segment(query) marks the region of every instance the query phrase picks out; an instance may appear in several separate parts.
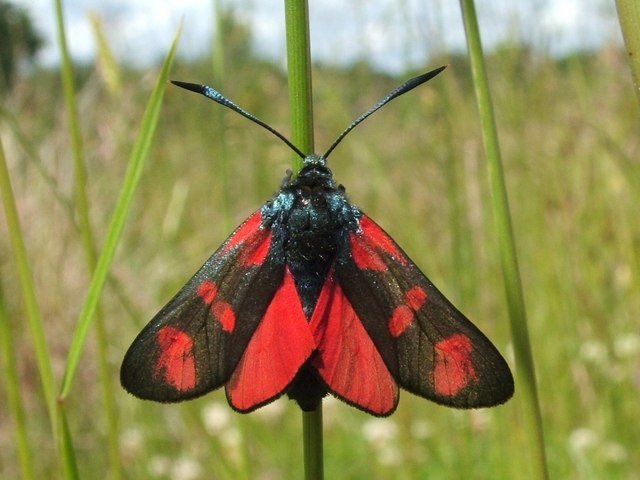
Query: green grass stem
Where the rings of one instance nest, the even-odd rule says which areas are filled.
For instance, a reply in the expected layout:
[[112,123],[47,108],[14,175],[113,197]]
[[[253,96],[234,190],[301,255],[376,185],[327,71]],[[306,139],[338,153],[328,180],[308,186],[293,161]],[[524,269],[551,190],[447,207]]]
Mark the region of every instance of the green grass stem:
[[323,425],[322,404],[321,402],[316,410],[310,412],[302,411],[303,427],[303,441],[305,472],[305,480],[319,480],[324,478],[323,453]]
[[616,6],[627,53],[628,60],[632,73],[637,101],[640,103],[640,3],[636,0],[616,0]]
[[32,449],[28,438],[25,409],[21,393],[14,343],[8,316],[5,306],[2,284],[0,282],[0,351],[2,355],[4,377],[7,396],[7,405],[15,427],[15,446],[20,465],[21,477],[25,480],[36,479],[33,464]]
[[151,96],[143,117],[141,127],[131,154],[123,183],[106,237],[103,248],[97,261],[96,266],[72,341],[67,360],[65,372],[60,392],[60,396],[63,400],[68,394],[72,384],[74,375],[78,365],[92,319],[96,311],[101,293],[122,234],[135,191],[138,185],[156,127],[169,74],[173,61],[180,34],[179,30],[175,37],[170,51],[164,63],[159,77]]
[[[308,5],[306,0],[285,0],[285,12],[287,55],[292,137],[292,142],[302,151],[308,153],[314,152],[312,89]],[[306,480],[321,480],[323,476],[323,443],[322,420],[322,402],[313,412],[302,412],[303,426],[304,474]],[[301,168],[302,160],[296,154],[293,163],[293,171],[297,172]]]
[[57,404],[57,421],[59,422],[59,426],[58,430],[60,437],[61,452],[64,469],[65,478],[72,480],[78,480],[80,479],[75,452],[73,446],[73,439],[68,422],[66,412],[63,408],[63,403],[61,402]]
[[529,337],[524,300],[509,206],[503,172],[500,148],[478,25],[475,7],[473,0],[460,0],[470,59],[474,87],[479,113],[488,171],[493,212],[495,223],[513,340],[516,363],[517,391],[522,404],[525,423],[524,430],[528,440],[531,463],[531,470],[535,478],[546,479],[548,474],[544,443],[543,428],[536,384],[536,377]]
[[[292,142],[304,153],[313,153],[314,148],[312,89],[308,11],[308,5],[306,0],[285,0],[285,9],[286,35],[289,94],[291,117]],[[293,169],[296,173],[302,167],[302,159],[294,153]]]
[[0,142],[0,190],[4,207],[9,235],[17,270],[28,322],[33,342],[40,380],[52,430],[56,439],[58,428],[57,421],[57,408],[54,377],[53,372],[51,358],[45,334],[42,315],[38,302],[35,286],[18,214],[15,199],[2,144]]
[[[89,273],[93,275],[97,260],[97,249],[90,218],[85,156],[77,104],[73,69],[73,65],[70,57],[66,38],[62,0],[55,0],[55,6],[59,47],[62,59],[62,65],[60,70],[68,122],[73,162],[74,180],[74,198],[81,238]],[[112,375],[107,356],[107,344],[105,322],[99,303],[96,308],[96,331],[97,359],[100,381],[103,392],[103,399],[104,413],[107,425],[107,442],[111,473],[114,480],[122,478],[115,397],[112,386]],[[94,16],[94,29],[98,30],[99,23]],[[64,409],[64,404],[60,404],[59,408]],[[71,462],[73,457],[67,457]],[[64,433],[70,435],[68,430]],[[107,50],[103,47],[101,51]]]
[[59,49],[62,58],[61,75],[66,110],[68,115],[69,131],[71,142],[71,148],[74,165],[75,185],[75,204],[80,226],[80,231],[85,251],[91,251],[94,247],[94,241],[91,235],[91,229],[89,217],[89,205],[86,193],[86,174],[83,145],[75,91],[73,67],[68,48],[66,38],[63,14],[62,0],[55,0],[55,7]]

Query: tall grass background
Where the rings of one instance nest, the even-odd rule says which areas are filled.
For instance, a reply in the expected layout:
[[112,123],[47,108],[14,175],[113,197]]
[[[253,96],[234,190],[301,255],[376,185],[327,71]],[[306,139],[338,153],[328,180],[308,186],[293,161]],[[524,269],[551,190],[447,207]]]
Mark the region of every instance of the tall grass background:
[[[62,465],[75,462],[80,478],[264,479],[299,478],[302,474],[301,416],[297,407],[285,398],[246,417],[232,413],[220,391],[178,406],[141,402],[118,388],[118,367],[133,337],[241,221],[275,192],[292,158],[285,146],[238,115],[220,115],[213,103],[171,87],[166,90],[156,130],[100,300],[103,336],[93,323],[62,405],[43,389],[40,377],[42,354],[57,386],[68,376],[68,356],[95,267],[84,231],[73,148],[81,148],[87,181],[83,187],[96,255],[112,233],[112,220],[146,108],[161,67],[142,70],[126,66],[111,55],[108,36],[99,36],[101,48],[96,65],[75,65],[72,74],[82,145],[74,145],[59,71],[38,70],[23,78],[3,101],[0,133],[20,222],[47,351],[35,347],[7,223],[0,221],[0,324],[3,380],[0,384],[0,478],[55,478],[75,476]],[[558,58],[513,40],[486,54],[528,315],[551,478],[639,478],[640,402],[639,194],[640,115],[623,47],[615,44]],[[500,263],[469,64],[464,54],[443,52],[429,59],[420,72],[445,63],[450,67],[435,80],[391,104],[362,125],[331,155],[331,168],[352,199],[390,233],[441,290],[489,336],[513,363]],[[375,419],[332,399],[324,402],[325,473],[327,478],[527,478],[532,475],[516,385],[516,398],[500,408],[467,412],[445,409],[403,392],[397,413],[387,419]],[[249,29],[227,17],[223,23],[214,64],[224,65],[224,94],[283,132],[288,132],[287,72],[252,53]],[[363,61],[350,66],[314,65],[315,144],[321,152],[351,120],[416,70],[396,76],[381,73]],[[213,84],[212,58],[189,61],[177,57],[170,78]],[[76,461],[65,460],[65,451],[58,429],[68,432]],[[62,407],[64,422],[51,422],[52,411]]]

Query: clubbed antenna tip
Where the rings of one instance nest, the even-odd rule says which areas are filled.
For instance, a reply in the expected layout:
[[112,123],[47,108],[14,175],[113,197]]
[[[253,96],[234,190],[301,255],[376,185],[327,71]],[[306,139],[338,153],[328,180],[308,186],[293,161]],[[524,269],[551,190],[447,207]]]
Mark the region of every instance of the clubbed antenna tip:
[[443,71],[447,66],[442,66],[438,68],[426,73],[410,79],[395,89],[386,96],[369,110],[355,120],[343,131],[329,148],[323,156],[323,158],[327,158],[329,155],[344,138],[347,134],[363,121],[392,100],[402,95],[433,78]]
[[238,113],[264,128],[276,136],[284,142],[297,154],[303,159],[307,156],[302,152],[291,142],[283,135],[260,119],[240,107],[232,101],[210,86],[171,80],[171,83],[187,90],[202,94],[203,95],[219,104],[224,106]]
[[[170,81],[175,85],[180,87],[203,95],[219,104],[224,106],[236,112],[264,128],[276,136],[284,142],[297,154],[303,159],[308,157],[290,141],[276,130],[252,114],[246,111],[216,90],[209,86],[178,81]],[[429,72],[410,79],[392,91],[374,106],[351,123],[337,138],[321,158],[326,159],[339,143],[344,139],[346,135],[367,118],[392,100],[398,97],[435,77],[447,67],[443,66]]]

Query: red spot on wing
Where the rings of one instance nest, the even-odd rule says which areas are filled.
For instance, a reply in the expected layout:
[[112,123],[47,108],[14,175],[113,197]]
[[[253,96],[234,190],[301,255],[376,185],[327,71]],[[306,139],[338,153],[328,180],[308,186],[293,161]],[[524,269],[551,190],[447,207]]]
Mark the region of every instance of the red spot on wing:
[[442,396],[452,397],[456,395],[472,381],[477,381],[478,377],[473,365],[471,354],[473,350],[473,346],[471,340],[464,334],[457,333],[439,342],[435,346],[435,365],[433,376],[435,391]]
[[221,325],[223,330],[230,333],[234,330],[236,322],[236,317],[231,305],[225,302],[216,302],[210,307],[214,317],[219,321]]
[[363,237],[356,233],[350,231],[349,236],[351,254],[358,268],[366,270],[384,271],[388,268],[381,257]]
[[211,305],[218,293],[218,289],[214,282],[209,280],[205,280],[198,286],[197,293],[202,299],[206,304]]
[[236,246],[244,242],[254,234],[259,229],[262,224],[262,218],[261,211],[258,210],[247,219],[234,233],[229,239],[224,247],[224,251],[228,252]]
[[388,324],[388,328],[393,337],[397,337],[404,333],[409,326],[416,320],[416,312],[423,306],[427,299],[427,294],[421,286],[413,286],[405,295],[404,303],[396,307]]
[[255,266],[263,264],[270,250],[272,237],[272,232],[268,229],[260,229],[255,232],[255,234],[250,237],[241,248],[239,263],[244,266]]
[[407,292],[406,297],[405,303],[411,307],[415,311],[417,311],[423,306],[427,299],[427,294],[423,288],[419,286],[414,286]]
[[415,319],[415,312],[408,306],[403,304],[397,307],[394,311],[388,324],[388,328],[392,336],[397,337],[401,335],[413,322]]
[[163,378],[165,382],[181,392],[192,390],[196,384],[196,374],[193,350],[193,341],[190,335],[174,327],[168,326],[159,330],[156,337],[160,350],[155,372],[156,376]]
[[226,386],[227,396],[232,406],[239,411],[248,411],[280,395],[293,380],[296,374],[315,349],[315,344],[298,295],[292,275],[287,267],[282,284],[276,293],[259,325],[250,340],[245,351]]
[[363,215],[359,221],[360,231],[356,232],[350,232],[349,237],[351,254],[358,268],[367,270],[380,271],[386,271],[388,267],[381,253],[383,252],[389,255],[396,261],[404,265],[408,264],[406,258],[395,243],[388,234],[377,225],[368,217]]
[[223,247],[222,252],[227,253],[237,247],[241,248],[238,261],[242,266],[249,266],[260,265],[265,261],[270,249],[272,237],[271,229],[263,227],[261,210],[259,210],[253,214],[232,234]]
[[218,287],[212,280],[205,280],[198,286],[197,293],[206,304],[210,305],[210,310],[213,317],[220,322],[223,330],[230,333],[234,331],[236,320],[236,316],[230,304],[216,298],[218,294]]
[[406,258],[392,238],[380,227],[367,216],[363,215],[360,220],[360,227],[367,242],[368,243],[376,246],[390,255],[399,262],[403,264],[407,263]]
[[364,328],[352,306],[330,272],[325,282],[310,322],[314,338],[317,345],[318,355],[314,357],[313,364],[332,392],[348,402],[377,415],[387,415],[396,408],[398,400],[398,388],[375,345]]

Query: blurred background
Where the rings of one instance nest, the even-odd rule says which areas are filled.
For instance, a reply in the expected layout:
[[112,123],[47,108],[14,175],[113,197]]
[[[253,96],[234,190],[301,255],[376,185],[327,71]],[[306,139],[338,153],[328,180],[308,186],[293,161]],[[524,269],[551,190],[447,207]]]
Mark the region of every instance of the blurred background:
[[[537,373],[550,475],[558,479],[640,479],[640,401],[640,224],[637,220],[640,195],[640,116],[613,3],[595,0],[559,2],[533,0],[510,2],[494,0],[477,5],[497,119]],[[301,422],[298,407],[284,398],[245,417],[232,412],[221,391],[177,406],[138,401],[120,389],[117,375],[121,359],[135,336],[243,219],[275,193],[293,157],[287,147],[252,123],[204,99],[170,86],[165,95],[158,129],[101,302],[112,398],[101,383],[96,342],[91,332],[66,406],[81,478],[189,479],[288,479],[302,476]],[[389,105],[352,133],[331,156],[330,166],[355,203],[396,239],[432,281],[493,340],[513,366],[510,335],[481,137],[458,3],[439,1],[389,0],[377,2],[345,1],[310,2],[316,146],[322,153],[345,126],[407,77],[446,64],[450,67],[435,80]],[[177,2],[70,0],[63,3],[72,59],[85,158],[90,216],[98,247],[102,245],[144,110],[178,25],[184,22],[179,54],[170,78],[212,85],[287,136],[289,123],[283,5],[277,1]],[[45,326],[54,374],[59,382],[90,279],[77,217],[67,108],[63,100],[53,2],[39,0],[8,2],[0,1],[1,118],[0,130]],[[397,413],[386,419],[372,418],[333,399],[325,401],[325,478],[425,478],[529,478],[527,452],[517,386],[514,399],[497,409],[470,411],[449,410],[403,392]],[[4,220],[0,224],[0,269],[4,308],[18,363],[21,396],[37,478],[62,478]],[[14,422],[6,407],[6,383],[0,380],[0,479],[19,477]],[[117,426],[117,451],[109,450],[108,425]],[[114,400],[116,418],[108,418],[103,405]]]

